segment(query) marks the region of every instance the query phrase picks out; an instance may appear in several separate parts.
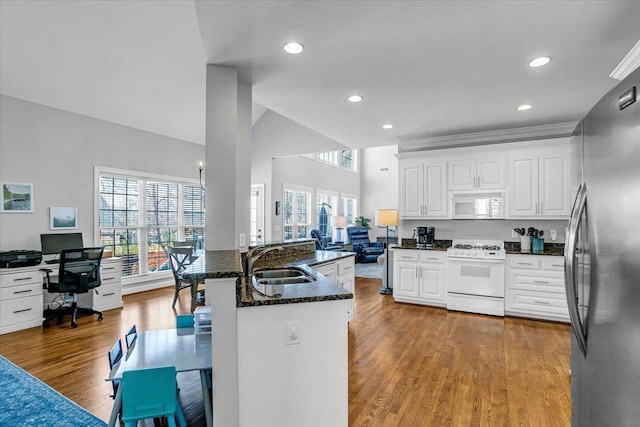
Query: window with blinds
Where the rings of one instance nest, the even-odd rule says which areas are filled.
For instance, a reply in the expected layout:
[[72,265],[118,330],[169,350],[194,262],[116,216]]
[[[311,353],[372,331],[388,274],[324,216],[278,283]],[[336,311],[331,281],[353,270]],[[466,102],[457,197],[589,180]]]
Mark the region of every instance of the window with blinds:
[[346,196],[342,196],[341,201],[341,209],[342,215],[346,217],[349,224],[354,224],[357,217],[357,199],[354,197]]
[[309,206],[311,195],[310,191],[289,188],[285,188],[283,195],[283,218],[284,220],[283,235],[284,240],[288,240],[303,239],[308,237],[310,221]]
[[337,195],[318,190],[316,196],[317,200],[316,219],[317,227],[323,242],[327,243],[332,241],[333,231],[331,224],[331,217],[335,215],[333,206],[336,206],[336,213],[337,209],[336,203],[337,199]]
[[174,241],[193,240],[198,241],[197,248],[204,249],[204,190],[199,186],[168,180],[148,179],[143,177],[115,175],[100,172],[99,179],[99,230],[101,245],[116,256],[121,258],[123,275],[129,277],[162,271],[166,271],[170,269],[164,247]]

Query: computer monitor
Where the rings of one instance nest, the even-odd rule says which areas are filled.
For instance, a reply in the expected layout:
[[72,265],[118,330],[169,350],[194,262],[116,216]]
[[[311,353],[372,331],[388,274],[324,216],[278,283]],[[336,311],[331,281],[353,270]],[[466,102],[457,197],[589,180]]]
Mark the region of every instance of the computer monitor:
[[79,232],[75,233],[62,233],[40,234],[41,246],[43,254],[58,254],[65,249],[75,249],[84,247],[82,237],[82,233]]

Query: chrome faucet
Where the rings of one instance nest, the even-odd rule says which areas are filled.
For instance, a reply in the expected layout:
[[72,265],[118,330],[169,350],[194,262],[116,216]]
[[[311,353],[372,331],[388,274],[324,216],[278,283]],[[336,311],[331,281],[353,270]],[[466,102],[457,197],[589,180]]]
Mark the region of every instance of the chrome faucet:
[[[285,249],[281,246],[277,246],[269,247],[260,246],[250,250],[247,254],[246,259],[247,257],[247,277],[253,276],[253,271],[255,263],[264,255],[269,252],[276,250],[281,251]],[[255,252],[259,252],[255,255],[254,254]]]

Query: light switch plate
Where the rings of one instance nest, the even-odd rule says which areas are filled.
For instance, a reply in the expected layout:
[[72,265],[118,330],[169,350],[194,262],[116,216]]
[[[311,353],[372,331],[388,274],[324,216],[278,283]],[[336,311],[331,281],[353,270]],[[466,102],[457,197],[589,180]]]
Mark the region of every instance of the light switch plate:
[[300,321],[292,321],[286,323],[286,345],[301,344],[301,338]]
[[246,235],[244,233],[240,233],[242,234],[239,234],[239,246],[242,247],[246,246]]

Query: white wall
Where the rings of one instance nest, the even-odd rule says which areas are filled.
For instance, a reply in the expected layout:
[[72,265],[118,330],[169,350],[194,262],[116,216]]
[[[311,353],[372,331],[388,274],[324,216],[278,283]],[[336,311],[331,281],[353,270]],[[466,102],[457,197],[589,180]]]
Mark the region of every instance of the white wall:
[[[286,118],[268,109],[253,127],[252,150],[252,171],[251,184],[265,184],[265,228],[264,241],[282,240],[281,216],[275,217],[275,201],[282,199],[282,182],[304,185],[317,186],[326,190],[340,189],[345,184],[334,185],[333,181],[329,184],[330,188],[319,185],[333,174],[316,168],[304,170],[305,166],[311,165],[296,155],[328,151],[340,150],[348,148],[331,139]],[[351,179],[359,180],[358,175],[351,174],[347,186],[350,191],[358,191],[354,195],[359,195],[359,182],[355,185]],[[289,160],[285,159],[274,167],[274,159],[289,156]],[[338,168],[332,168],[331,172],[335,172]],[[290,168],[283,171],[280,167]]]
[[204,146],[175,139],[1,95],[0,101],[0,181],[34,184],[34,213],[0,213],[0,250],[23,249],[40,249],[39,234],[49,232],[49,206],[78,207],[78,231],[82,232],[85,243],[93,243],[94,229],[94,165],[194,179],[198,179],[197,161],[204,160]]
[[395,209],[399,208],[398,165],[398,160],[395,155],[398,151],[397,145],[390,146],[369,148],[360,151],[361,155],[361,196],[360,215],[371,219],[370,228],[370,238],[374,241],[376,236],[386,236],[386,228],[376,227],[374,223],[376,209]]

